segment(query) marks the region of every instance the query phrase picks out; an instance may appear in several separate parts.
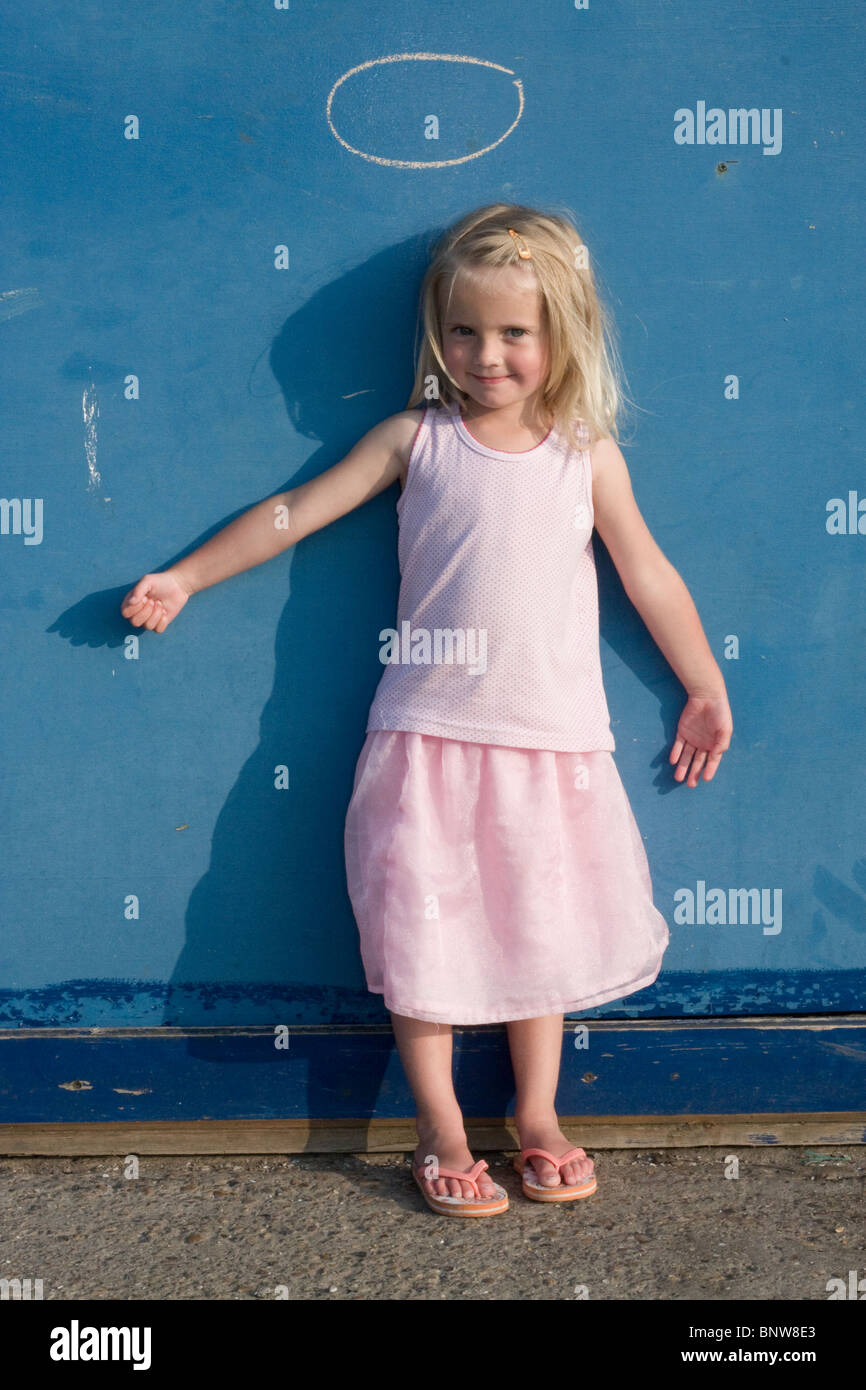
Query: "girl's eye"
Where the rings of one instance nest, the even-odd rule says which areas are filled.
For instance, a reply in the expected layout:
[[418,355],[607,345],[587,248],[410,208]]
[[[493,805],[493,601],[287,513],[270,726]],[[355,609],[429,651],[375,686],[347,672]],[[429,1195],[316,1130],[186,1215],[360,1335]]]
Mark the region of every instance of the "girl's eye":
[[[464,325],[456,325],[454,331],[461,336],[465,332],[470,334],[473,330]],[[521,328],[509,328],[506,332],[524,335],[528,331]]]

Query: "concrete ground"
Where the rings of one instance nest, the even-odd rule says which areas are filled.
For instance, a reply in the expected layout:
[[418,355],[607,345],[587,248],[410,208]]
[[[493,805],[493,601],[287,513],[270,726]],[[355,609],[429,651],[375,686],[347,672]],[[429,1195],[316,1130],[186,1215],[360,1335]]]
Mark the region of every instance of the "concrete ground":
[[141,1157],[139,1177],[126,1177],[120,1158],[0,1158],[0,1278],[42,1279],[44,1299],[272,1300],[282,1285],[292,1300],[607,1300],[828,1300],[827,1280],[866,1277],[866,1147],[819,1150],[775,1147],[738,1149],[739,1177],[730,1177],[732,1152],[719,1148],[593,1151],[599,1186],[593,1197],[566,1205],[544,1206],[524,1199],[508,1154],[479,1152],[512,1199],[506,1214],[468,1221],[434,1215],[408,1174],[408,1154],[191,1157]]

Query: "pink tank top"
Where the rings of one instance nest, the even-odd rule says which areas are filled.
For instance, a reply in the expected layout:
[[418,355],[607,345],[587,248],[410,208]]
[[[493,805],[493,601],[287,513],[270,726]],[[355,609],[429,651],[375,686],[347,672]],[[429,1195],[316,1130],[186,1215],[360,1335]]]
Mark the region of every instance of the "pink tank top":
[[593,517],[590,447],[575,451],[555,428],[533,449],[516,453],[490,449],[472,436],[456,404],[427,407],[411,448],[406,485],[398,500],[400,587],[396,628],[380,632],[380,659],[386,664],[370,709],[366,730],[403,730],[480,743],[571,752],[615,749],[600,666],[597,579],[592,543]]

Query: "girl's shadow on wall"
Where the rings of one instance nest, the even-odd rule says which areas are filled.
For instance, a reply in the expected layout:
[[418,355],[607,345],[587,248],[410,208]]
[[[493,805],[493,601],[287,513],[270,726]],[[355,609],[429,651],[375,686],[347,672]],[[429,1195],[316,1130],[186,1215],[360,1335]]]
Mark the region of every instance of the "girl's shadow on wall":
[[[289,1026],[289,1051],[281,1051],[263,1034],[252,1048],[240,1045],[232,1060],[302,1065],[304,1086],[287,1086],[287,1101],[304,1092],[304,1115],[333,1114],[336,1081],[332,1058],[319,1070],[317,1040],[290,1034],[293,1024],[390,1024],[381,996],[366,991],[356,928],[346,888],[343,845],[344,821],[370,702],[383,669],[378,657],[380,628],[394,624],[399,579],[395,540],[397,484],[297,545],[291,557],[290,592],[275,635],[274,687],[261,715],[259,745],[243,767],[214,828],[210,866],[190,896],[185,941],[170,982],[163,1022],[180,1028],[226,1022]],[[374,424],[404,408],[412,385],[412,356],[419,273],[430,250],[424,237],[414,237],[374,258],[319,291],[287,321],[271,346],[269,363],[297,433],[323,443],[284,485],[293,488],[333,466]],[[370,1062],[391,1050],[379,1040],[361,1068],[350,1065],[340,1084],[351,1091],[356,1115],[361,1084],[374,1111],[381,1080]],[[226,1039],[188,1039],[190,1054],[226,1061]],[[275,790],[276,768],[288,768],[289,789]],[[355,987],[328,984],[328,978],[351,978],[354,964]],[[275,1094],[269,1085],[266,1109],[273,1115]]]

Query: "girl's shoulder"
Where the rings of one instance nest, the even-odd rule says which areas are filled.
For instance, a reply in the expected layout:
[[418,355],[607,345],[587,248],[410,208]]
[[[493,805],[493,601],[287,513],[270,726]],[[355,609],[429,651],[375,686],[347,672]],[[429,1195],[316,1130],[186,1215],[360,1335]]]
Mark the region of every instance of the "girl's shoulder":
[[424,406],[410,409],[399,412],[391,417],[389,422],[393,428],[396,445],[405,465],[408,460],[411,449],[425,412]]
[[394,443],[400,459],[399,478],[401,489],[406,485],[410,455],[425,412],[425,407],[417,407],[402,411],[389,418],[389,424],[393,430]]
[[393,418],[408,422],[411,434],[410,446],[421,423],[426,414],[428,422],[432,423],[433,419],[442,419],[450,417],[454,411],[460,409],[455,405],[451,405],[441,400],[433,399],[420,406],[408,409]]

